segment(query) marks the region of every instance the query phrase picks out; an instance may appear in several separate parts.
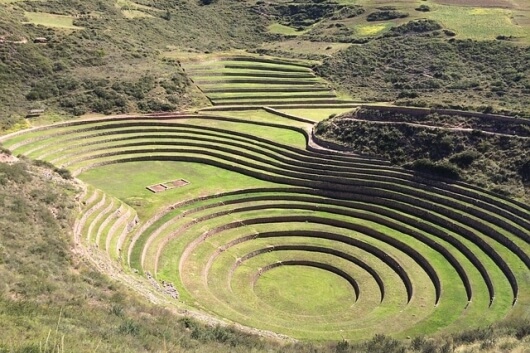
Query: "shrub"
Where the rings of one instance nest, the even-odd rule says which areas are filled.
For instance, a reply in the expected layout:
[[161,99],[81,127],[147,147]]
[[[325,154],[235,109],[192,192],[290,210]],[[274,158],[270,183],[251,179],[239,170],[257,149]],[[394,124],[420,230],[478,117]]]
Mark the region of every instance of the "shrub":
[[441,30],[442,26],[437,22],[433,20],[422,19],[418,20],[410,21],[405,24],[395,27],[391,28],[391,32],[400,34],[415,33],[423,33]]
[[121,334],[125,334],[133,336],[137,336],[138,335],[140,331],[140,327],[136,323],[131,320],[127,320],[121,324],[118,328],[118,332]]
[[397,353],[405,353],[405,347],[401,343],[401,342],[395,339],[386,336],[382,334],[376,334],[370,341],[366,342],[364,346],[367,352],[374,352]]
[[395,10],[379,10],[381,11],[377,11],[370,13],[367,17],[367,21],[383,21],[395,19],[408,17],[410,15],[407,13]]
[[11,155],[11,151],[8,149],[0,145],[0,153],[2,153],[9,156]]
[[411,341],[410,348],[415,351],[421,351],[422,349],[425,345],[427,341],[426,340],[424,336],[415,336]]
[[414,98],[418,98],[419,96],[419,94],[417,92],[413,91],[400,91],[400,92],[397,97],[398,99],[403,98],[409,98],[413,99]]
[[518,172],[519,174],[522,178],[523,182],[530,182],[530,159],[529,159],[519,168]]
[[454,336],[454,341],[463,344],[470,344],[479,341],[493,340],[493,330],[490,326],[486,328],[479,328],[472,330],[465,331],[461,333]]
[[53,170],[55,169],[55,166],[49,162],[42,160],[35,160],[34,159],[33,164],[38,167],[42,167],[47,168]]
[[454,164],[455,164],[461,168],[465,168],[470,166],[476,159],[480,157],[480,153],[475,150],[467,150],[460,153],[458,153],[450,157],[449,161]]
[[526,321],[522,323],[517,327],[517,329],[515,335],[517,339],[521,340],[528,336],[530,336],[530,321]]
[[70,171],[64,168],[58,168],[53,170],[58,173],[62,178],[67,180],[71,180],[73,177]]
[[430,11],[430,7],[426,5],[423,4],[418,7],[414,9],[417,11],[424,12],[428,12]]
[[457,168],[450,164],[442,162],[443,163],[437,163],[433,162],[428,159],[421,159],[417,160],[410,165],[408,165],[409,168],[419,172],[424,173],[430,174],[446,178],[457,180],[460,178],[460,174]]

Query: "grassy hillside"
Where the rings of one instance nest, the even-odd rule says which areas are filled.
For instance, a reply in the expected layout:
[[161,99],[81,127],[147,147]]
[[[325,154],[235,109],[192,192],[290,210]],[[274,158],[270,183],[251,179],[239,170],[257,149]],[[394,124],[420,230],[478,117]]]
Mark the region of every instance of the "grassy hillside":
[[[4,124],[26,114],[28,109],[45,109],[77,115],[93,112],[109,114],[136,111],[155,111],[174,110],[207,103],[190,86],[186,77],[173,60],[161,55],[172,50],[198,52],[234,48],[251,47],[262,40],[264,29],[263,21],[243,4],[231,2],[202,6],[194,1],[186,1],[176,4],[170,1],[158,1],[154,4],[142,5],[134,3],[106,1],[101,2],[24,1],[0,5],[0,38],[6,38],[0,46],[0,113]],[[33,43],[35,38],[45,37],[47,43]],[[149,16],[130,16],[131,13],[142,13]]]
[[361,153],[380,156],[390,160],[396,164],[413,168],[417,162],[428,160],[447,169],[451,176],[497,192],[521,199],[528,203],[530,198],[528,166],[530,166],[530,158],[527,153],[530,149],[530,125],[505,122],[491,122],[486,119],[470,118],[432,113],[418,115],[381,111],[369,108],[364,108],[318,123],[315,132],[322,138],[335,141]]
[[371,101],[396,101],[397,105],[437,106],[468,110],[508,112],[516,114],[530,115],[530,111],[526,103],[530,95],[530,49],[499,41],[448,40],[442,35],[437,37],[413,36],[404,36],[381,38],[362,45],[355,45],[324,61],[323,65],[317,68],[317,72],[335,82],[337,86],[347,90],[354,98]]
[[[100,273],[72,242],[71,232],[73,220],[79,202],[74,197],[80,185],[64,179],[50,169],[23,160],[14,164],[0,164],[0,303],[0,322],[2,329],[0,340],[0,352],[138,352],[294,352],[332,353],[381,351],[393,353],[468,351],[495,352],[527,352],[530,329],[528,322],[510,321],[485,328],[461,332],[450,336],[428,337],[421,336],[407,341],[400,341],[381,335],[362,343],[343,342],[326,344],[280,343],[250,335],[234,329],[201,324],[190,318],[184,318],[160,305],[150,304],[140,295],[142,284],[138,282],[135,287],[125,286],[120,282]],[[3,160],[11,158],[2,154]]]
[[[11,126],[32,109],[46,109],[48,114],[77,115],[88,113],[116,113],[176,110],[207,105],[208,101],[191,83],[175,61],[180,58],[207,52],[243,49],[272,54],[321,60],[332,55],[318,72],[332,79],[339,91],[348,90],[359,100],[391,100],[405,98],[401,103],[420,104],[449,104],[464,92],[466,99],[461,105],[477,108],[487,106],[514,111],[526,110],[518,101],[528,95],[526,65],[529,53],[520,45],[527,45],[530,34],[530,11],[523,1],[493,1],[482,8],[472,2],[456,4],[439,1],[402,1],[398,3],[383,1],[315,1],[305,2],[205,1],[187,0],[179,2],[109,0],[98,2],[24,0],[0,2],[0,119],[3,126]],[[377,39],[382,36],[399,34],[403,25],[424,18],[437,22],[437,38],[409,39]],[[464,41],[469,38],[476,40],[506,39],[490,45]],[[429,65],[433,52],[447,52],[435,65]],[[36,38],[44,38],[48,43],[33,43]],[[405,58],[407,69],[399,65],[400,58]],[[361,46],[348,47],[349,43],[366,43]],[[361,71],[364,76],[362,83],[356,77]],[[455,43],[446,43],[449,38],[457,38]],[[401,80],[412,80],[410,87]],[[465,18],[473,18],[471,27]],[[462,73],[463,65],[471,70]],[[414,58],[417,51],[421,60]]]
[[[242,0],[101,0],[0,0],[0,134],[36,127],[0,138],[0,352],[276,352],[295,353],[530,352],[529,157],[530,119],[530,6],[524,0],[399,0]],[[459,114],[399,109],[395,105],[460,109]],[[522,119],[467,116],[463,109],[518,116]],[[330,119],[324,118],[361,106],[358,110]],[[37,119],[24,119],[30,110],[37,110]],[[379,110],[364,107],[374,101]]]

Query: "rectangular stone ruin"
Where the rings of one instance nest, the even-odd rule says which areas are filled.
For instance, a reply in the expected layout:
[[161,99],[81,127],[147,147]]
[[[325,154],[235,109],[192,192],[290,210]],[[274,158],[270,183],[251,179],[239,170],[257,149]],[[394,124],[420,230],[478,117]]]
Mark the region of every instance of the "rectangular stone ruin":
[[171,181],[157,184],[145,187],[149,190],[154,193],[157,193],[176,188],[184,186],[190,183],[187,180],[183,179],[178,179]]

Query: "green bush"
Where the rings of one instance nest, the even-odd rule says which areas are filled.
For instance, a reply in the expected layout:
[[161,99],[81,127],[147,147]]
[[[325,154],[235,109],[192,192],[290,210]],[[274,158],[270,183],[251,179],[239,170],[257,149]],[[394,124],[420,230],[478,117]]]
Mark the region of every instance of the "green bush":
[[395,27],[391,28],[390,34],[395,33],[399,34],[418,33],[425,33],[440,30],[442,29],[442,26],[437,22],[433,20],[425,19],[418,20],[410,21],[405,24]]
[[528,320],[526,320],[519,324],[517,328],[516,329],[515,337],[520,340],[522,340],[524,339],[528,336],[530,336],[530,321]]
[[6,155],[11,156],[11,151],[8,149],[0,145],[0,153],[2,153]]
[[493,327],[487,327],[485,328],[479,328],[465,331],[460,333],[453,336],[455,343],[460,344],[471,344],[480,341],[492,340],[494,337]]
[[430,11],[430,7],[427,5],[422,4],[422,5],[418,6],[420,7],[415,8],[416,11],[424,12],[428,12]]
[[530,182],[530,159],[528,159],[525,163],[524,162],[520,168],[519,168],[518,172],[524,182]]
[[54,169],[54,171],[58,173],[63,179],[69,180],[73,179],[73,177],[71,173],[68,169],[62,168]]
[[480,157],[480,153],[478,151],[474,150],[468,150],[455,154],[450,157],[449,161],[457,165],[461,168],[465,168],[470,166],[474,161]]
[[376,334],[372,339],[364,344],[366,352],[375,352],[396,353],[405,353],[405,348],[400,341],[384,335],[380,334]]
[[367,21],[385,21],[395,19],[408,17],[409,15],[408,13],[395,10],[380,10],[370,13],[367,17]]
[[460,174],[457,168],[450,164],[442,162],[438,163],[433,162],[428,159],[422,159],[415,161],[409,165],[410,169],[423,173],[425,173],[442,177],[456,180],[460,179]]

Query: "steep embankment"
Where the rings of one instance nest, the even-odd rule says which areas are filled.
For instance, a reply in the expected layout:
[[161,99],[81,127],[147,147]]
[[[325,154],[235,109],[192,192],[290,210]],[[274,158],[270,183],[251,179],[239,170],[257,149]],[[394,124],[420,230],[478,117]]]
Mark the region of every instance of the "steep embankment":
[[317,136],[326,140],[335,141],[361,153],[382,156],[400,165],[408,165],[419,170],[430,170],[436,173],[463,180],[499,193],[529,200],[530,164],[530,122],[523,119],[497,119],[485,117],[468,117],[456,114],[431,113],[428,109],[422,112],[406,111],[394,111],[390,109],[379,110],[368,108],[364,108],[357,111],[339,116],[319,123],[315,130]]

